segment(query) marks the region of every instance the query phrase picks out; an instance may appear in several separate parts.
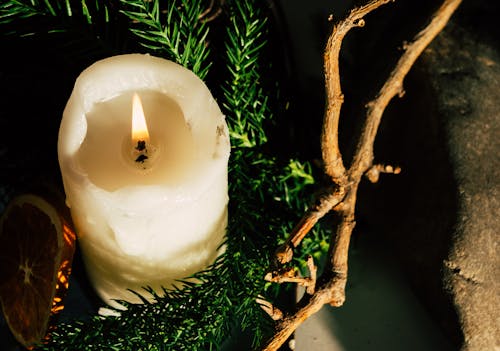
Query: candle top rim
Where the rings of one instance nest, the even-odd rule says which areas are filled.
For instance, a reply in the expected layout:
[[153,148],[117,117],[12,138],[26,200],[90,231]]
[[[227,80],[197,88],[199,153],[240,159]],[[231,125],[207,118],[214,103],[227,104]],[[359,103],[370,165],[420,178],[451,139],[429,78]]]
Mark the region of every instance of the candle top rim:
[[[61,167],[72,173],[72,177],[83,179],[85,175],[75,162],[74,158],[87,134],[87,123],[85,115],[95,103],[104,101],[129,91],[151,90],[160,92],[174,99],[179,105],[186,121],[189,125],[195,142],[203,153],[199,155],[200,167],[196,167],[201,175],[220,162],[227,162],[230,151],[229,134],[225,118],[204,82],[189,70],[174,62],[146,54],[125,54],[106,58],[95,63],[85,69],[77,79],[72,93],[65,108],[59,132],[58,149],[59,160]],[[153,187],[157,185],[140,185]]]
[[[80,146],[86,134],[86,119],[85,114],[89,112],[95,103],[102,102],[129,91],[151,90],[160,92],[174,99],[179,105],[184,115],[185,121],[189,124],[196,142],[209,125],[222,141],[214,144],[210,154],[224,154],[230,149],[228,132],[225,118],[204,82],[191,71],[184,67],[174,62],[147,54],[124,54],[106,58],[95,63],[84,70],[77,79],[71,95],[64,110],[59,135],[58,151],[61,156],[70,156],[75,154]],[[62,142],[61,136],[69,130],[74,132]]]

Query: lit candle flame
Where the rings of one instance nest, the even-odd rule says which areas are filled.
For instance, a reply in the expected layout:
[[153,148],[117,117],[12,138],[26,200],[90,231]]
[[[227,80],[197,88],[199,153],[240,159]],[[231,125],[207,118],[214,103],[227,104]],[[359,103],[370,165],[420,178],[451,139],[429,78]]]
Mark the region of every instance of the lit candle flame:
[[144,142],[145,144],[149,144],[149,135],[147,127],[143,109],[141,101],[137,93],[134,93],[133,98],[132,124],[132,142],[134,146],[139,142]]

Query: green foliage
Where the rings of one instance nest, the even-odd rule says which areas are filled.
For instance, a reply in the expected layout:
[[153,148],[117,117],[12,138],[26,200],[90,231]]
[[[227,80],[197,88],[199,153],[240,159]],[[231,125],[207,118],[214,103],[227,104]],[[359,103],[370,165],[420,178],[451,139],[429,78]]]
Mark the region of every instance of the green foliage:
[[97,0],[2,0],[0,7],[0,35],[7,39],[19,41],[14,45],[14,51],[19,47],[27,47],[32,46],[38,48],[37,56],[52,55],[57,55],[65,62],[72,65],[87,65],[92,62],[103,57],[113,55],[123,47],[126,41],[115,11],[110,2]]
[[233,147],[253,147],[266,143],[266,136],[264,132],[262,123],[269,115],[267,99],[263,91],[260,73],[260,55],[265,42],[264,38],[266,34],[266,18],[262,14],[262,9],[258,8],[250,1],[234,1],[230,18],[230,24],[227,30],[228,39],[226,43],[226,48],[228,63],[228,73],[229,77],[224,87],[224,106],[228,112],[228,117],[231,127],[230,132]]
[[[190,69],[201,78],[204,79],[210,67],[210,63],[207,59],[209,54],[207,43],[208,27],[205,21],[199,19],[203,16],[204,6],[202,0],[185,0],[165,2],[158,0],[120,0],[124,7],[123,13],[131,20],[130,29],[139,39],[140,44],[148,49],[151,53],[166,57]],[[168,5],[164,10],[162,4]]]
[[[280,160],[266,152],[264,147],[267,139],[265,124],[274,117],[269,104],[276,98],[275,91],[266,88],[265,77],[272,77],[270,67],[262,58],[265,51],[268,25],[265,3],[259,0],[228,0],[226,17],[218,24],[226,26],[225,53],[216,55],[209,50],[208,36],[210,24],[199,19],[203,11],[202,0],[183,0],[164,2],[157,0],[122,0],[107,3],[98,1],[8,0],[0,6],[0,28],[8,28],[12,34],[23,36],[27,33],[20,24],[32,19],[51,19],[40,27],[31,27],[31,35],[37,35],[48,28],[74,31],[74,26],[83,26],[92,31],[92,40],[113,47],[105,33],[109,28],[110,18],[126,20],[126,28],[147,52],[174,60],[191,69],[202,78],[206,77],[211,67],[218,67],[223,76],[221,87],[211,87],[228,119],[232,146],[229,168],[229,221],[224,253],[211,267],[183,282],[182,289],[166,290],[164,296],[159,296],[150,290],[135,292],[140,296],[152,295],[158,303],[126,304],[128,308],[118,317],[94,317],[87,321],[75,321],[58,325],[48,343],[41,346],[42,350],[219,350],[234,330],[252,331],[254,345],[269,333],[271,321],[255,302],[258,295],[271,296],[277,293],[275,285],[266,284],[263,278],[269,264],[270,255],[300,217],[309,198],[307,192],[314,181],[310,164],[292,160]],[[310,239],[306,247],[325,249],[321,231],[316,233],[318,239]],[[76,40],[81,46],[81,55],[86,55],[86,43]],[[308,251],[297,257],[297,263],[301,266]]]
[[73,0],[5,0],[0,6],[0,25],[10,24],[14,23],[17,24],[16,30],[11,33],[24,36],[33,35],[42,32],[44,28],[38,27],[36,32],[21,30],[20,21],[39,18],[52,19],[52,28],[47,32],[54,32],[63,31],[63,22],[69,23],[68,19],[84,19],[86,23],[90,25],[97,22],[99,17],[105,22],[109,22],[109,9],[107,4],[97,0],[91,1],[81,0],[77,1]]

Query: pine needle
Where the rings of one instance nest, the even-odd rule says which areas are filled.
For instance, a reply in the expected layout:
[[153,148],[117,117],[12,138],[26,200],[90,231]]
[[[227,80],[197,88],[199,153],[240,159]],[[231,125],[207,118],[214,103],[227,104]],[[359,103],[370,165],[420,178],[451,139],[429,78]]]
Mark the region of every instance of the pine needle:
[[[202,79],[206,77],[211,63],[207,60],[209,53],[207,42],[208,27],[204,21],[200,21],[204,8],[202,0],[177,0],[166,2],[158,0],[120,0],[125,9],[121,11],[131,20],[130,27],[131,32],[139,38],[139,43],[152,53],[172,60],[190,69]],[[166,5],[165,10],[160,6]]]

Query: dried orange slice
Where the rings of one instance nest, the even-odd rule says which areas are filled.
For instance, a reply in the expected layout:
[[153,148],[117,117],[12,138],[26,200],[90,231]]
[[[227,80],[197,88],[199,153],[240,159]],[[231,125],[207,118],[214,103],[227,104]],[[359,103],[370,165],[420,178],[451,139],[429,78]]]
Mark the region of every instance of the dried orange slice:
[[68,283],[75,246],[75,235],[71,227],[67,209],[33,194],[27,194],[16,197],[11,201],[0,220],[0,303],[7,323],[16,339],[23,345],[28,348],[41,343],[47,334],[51,317],[63,308],[62,300],[68,287]]

